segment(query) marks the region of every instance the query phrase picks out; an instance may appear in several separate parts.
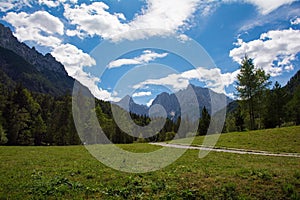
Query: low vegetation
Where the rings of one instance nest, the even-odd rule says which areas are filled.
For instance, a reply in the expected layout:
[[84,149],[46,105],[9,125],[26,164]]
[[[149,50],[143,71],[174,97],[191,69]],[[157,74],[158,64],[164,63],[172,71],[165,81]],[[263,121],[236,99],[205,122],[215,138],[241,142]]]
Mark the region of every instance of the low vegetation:
[[[268,151],[276,153],[300,153],[300,126],[295,126],[291,127],[286,127],[282,128],[268,129],[252,131],[236,132],[221,134],[216,145],[216,147],[236,148],[249,150],[253,150]],[[205,138],[204,136],[199,136],[193,141],[193,145],[202,145]],[[187,139],[176,140],[172,141],[172,143],[179,144],[183,144],[187,143]],[[208,136],[209,138],[213,136]]]
[[[1,162],[0,167],[0,199],[300,199],[300,158],[275,157],[256,155],[242,155],[212,152],[203,159],[198,158],[199,151],[195,150],[189,150],[179,159],[169,166],[158,171],[144,174],[130,174],[114,170],[105,166],[91,156],[83,146],[53,147],[7,147],[1,146],[0,151]],[[218,143],[219,146],[246,148],[274,151],[282,151],[300,153],[299,146],[299,126],[279,129],[258,131],[222,135]],[[127,151],[138,152],[148,152],[161,148],[148,144],[118,145]],[[196,137],[195,144],[201,143],[203,137]]]

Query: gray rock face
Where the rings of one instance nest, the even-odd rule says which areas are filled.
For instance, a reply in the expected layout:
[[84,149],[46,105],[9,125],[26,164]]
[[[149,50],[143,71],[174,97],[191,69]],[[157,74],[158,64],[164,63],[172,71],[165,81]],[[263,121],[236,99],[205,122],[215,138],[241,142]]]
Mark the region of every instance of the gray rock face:
[[0,46],[13,51],[14,52],[18,55],[22,57],[29,63],[35,67],[38,71],[42,71],[46,69],[52,71],[59,73],[63,75],[67,75],[63,65],[61,63],[57,62],[55,58],[50,54],[49,53],[45,55],[45,56],[35,50],[35,48],[30,48],[25,44],[18,41],[16,37],[14,37],[10,29],[1,24],[0,25]]
[[[117,105],[121,107],[126,110],[139,115],[148,115],[150,110],[153,106],[158,105],[162,106],[166,112],[168,118],[176,120],[179,116],[186,115],[193,116],[197,116],[196,112],[200,113],[205,106],[210,114],[214,114],[223,109],[229,104],[232,100],[225,95],[216,93],[209,89],[200,87],[197,87],[193,85],[189,85],[186,89],[176,92],[178,93],[169,94],[165,92],[158,95],[154,100],[151,106],[148,108],[142,105],[136,104],[131,97],[127,96],[122,99]],[[160,117],[160,113],[152,113],[153,117],[154,116]],[[199,111],[194,109],[196,103]],[[191,97],[192,95],[197,98],[193,99]]]

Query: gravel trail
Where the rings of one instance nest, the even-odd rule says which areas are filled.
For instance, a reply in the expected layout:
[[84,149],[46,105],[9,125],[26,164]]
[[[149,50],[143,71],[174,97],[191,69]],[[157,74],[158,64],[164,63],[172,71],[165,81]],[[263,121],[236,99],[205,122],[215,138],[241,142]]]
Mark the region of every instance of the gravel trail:
[[289,157],[300,158],[300,154],[294,153],[274,153],[265,151],[249,150],[243,149],[225,148],[213,147],[195,146],[189,146],[181,144],[177,144],[159,143],[150,143],[151,145],[155,145],[159,146],[175,148],[187,149],[196,150],[210,151],[217,152],[231,153],[236,154],[241,154],[260,155],[266,156],[285,157]]

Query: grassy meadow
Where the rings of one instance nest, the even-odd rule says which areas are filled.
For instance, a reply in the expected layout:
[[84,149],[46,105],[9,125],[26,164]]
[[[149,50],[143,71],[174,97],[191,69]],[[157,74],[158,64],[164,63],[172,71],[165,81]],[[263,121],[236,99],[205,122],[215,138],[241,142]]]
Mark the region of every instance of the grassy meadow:
[[[212,152],[203,159],[198,158],[199,150],[189,150],[175,162],[167,167],[158,171],[142,174],[133,174],[121,172],[107,167],[91,156],[84,146],[52,147],[9,147],[1,146],[0,151],[0,199],[225,199],[300,199],[300,158],[275,157],[256,155],[240,155],[236,154]],[[285,128],[239,133],[231,133],[222,135],[217,145],[223,147],[262,150],[273,152],[281,152],[300,153],[300,127],[289,127]],[[124,149],[134,152],[150,152],[161,148],[153,145],[139,144],[119,145]],[[202,143],[203,137],[197,137],[194,142],[195,146]],[[184,140],[178,140],[177,143],[184,143]]]

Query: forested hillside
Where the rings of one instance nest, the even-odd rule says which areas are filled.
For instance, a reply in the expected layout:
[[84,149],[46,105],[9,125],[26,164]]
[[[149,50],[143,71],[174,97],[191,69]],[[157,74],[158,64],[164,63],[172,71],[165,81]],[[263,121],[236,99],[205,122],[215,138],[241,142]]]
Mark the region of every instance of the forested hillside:
[[[43,55],[37,51],[33,48],[29,48],[26,44],[19,42],[13,35],[10,29],[0,24],[0,79],[1,83],[7,85],[11,88],[17,84],[15,83],[22,83],[22,85],[31,91],[58,96],[64,95],[66,93],[71,91],[74,83],[74,79],[69,76],[65,70],[63,65],[55,60],[55,58],[50,54]],[[4,76],[9,77],[11,81],[9,82],[2,80]]]
[[239,75],[240,79],[239,81],[242,90],[239,91],[237,87],[239,100],[230,104],[227,108],[227,115],[226,124],[224,128],[224,132],[238,131],[271,128],[294,125],[300,125],[300,70],[290,80],[287,85],[283,87],[277,82],[275,82],[274,86],[270,88],[271,83],[268,80],[268,75],[259,69],[257,70],[253,64],[251,59],[246,57],[241,66],[242,71]]

